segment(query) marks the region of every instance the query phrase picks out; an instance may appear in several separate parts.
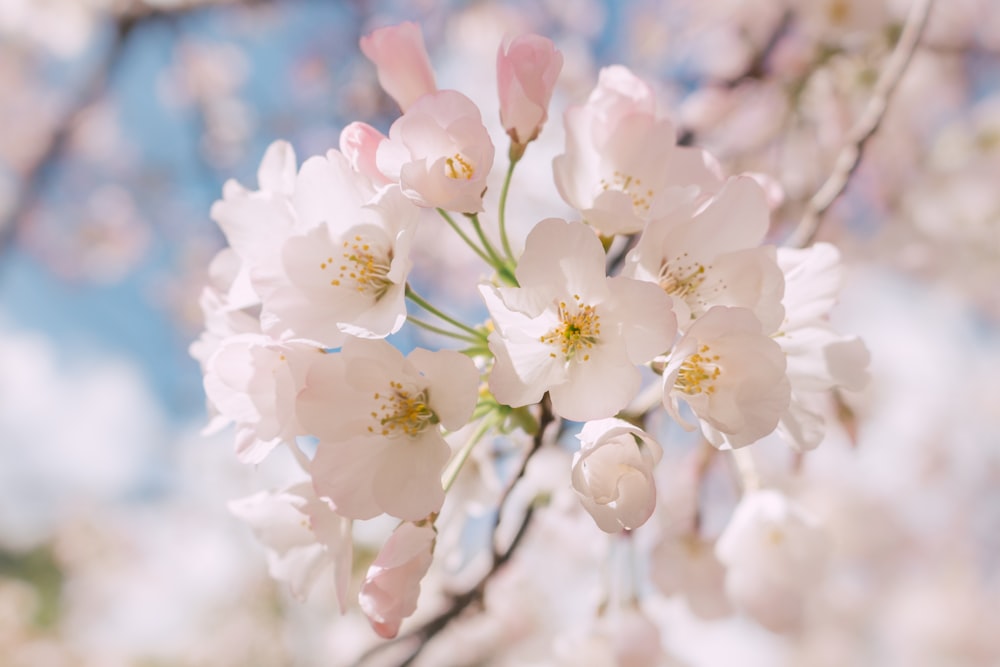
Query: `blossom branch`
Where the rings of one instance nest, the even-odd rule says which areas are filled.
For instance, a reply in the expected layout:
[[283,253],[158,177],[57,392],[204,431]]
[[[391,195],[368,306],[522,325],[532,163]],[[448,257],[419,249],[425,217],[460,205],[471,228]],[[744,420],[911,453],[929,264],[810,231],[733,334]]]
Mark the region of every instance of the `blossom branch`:
[[818,231],[823,215],[845,190],[850,179],[858,168],[865,146],[878,129],[885,115],[892,95],[911,61],[922,36],[933,0],[913,0],[910,10],[900,36],[881,73],[875,84],[872,95],[864,110],[847,135],[847,141],[837,156],[831,174],[807,203],[801,220],[786,242],[786,246],[800,248],[812,243]]

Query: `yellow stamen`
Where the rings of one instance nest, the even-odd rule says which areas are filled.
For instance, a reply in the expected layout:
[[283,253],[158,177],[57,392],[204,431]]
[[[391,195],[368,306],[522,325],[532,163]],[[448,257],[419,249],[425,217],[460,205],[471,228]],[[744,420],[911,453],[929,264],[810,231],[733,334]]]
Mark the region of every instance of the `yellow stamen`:
[[458,179],[471,180],[475,173],[475,168],[466,158],[459,153],[456,154],[446,159],[446,175],[452,179]]
[[711,355],[709,345],[702,345],[698,351],[691,355],[682,363],[674,384],[675,389],[689,395],[695,395],[704,393],[710,395],[715,393],[715,382],[723,373],[717,363],[720,359],[719,355]]
[[[344,240],[342,258],[344,262],[337,267],[338,276],[330,281],[331,286],[340,286],[345,282],[352,285],[355,291],[372,295],[377,299],[381,298],[393,283],[387,276],[391,267],[392,255],[391,249],[383,255],[378,253],[379,247],[373,245],[371,241],[357,234],[352,241]],[[322,270],[334,269],[333,258],[329,257],[319,265]]]
[[604,178],[600,180],[601,191],[611,190],[621,192],[629,196],[632,201],[633,209],[636,214],[648,213],[654,193],[652,189],[647,188],[643,189],[641,179],[623,173],[615,170],[610,181]]
[[[585,350],[582,361],[587,361],[591,358],[589,352],[599,340],[600,334],[600,318],[593,306],[576,304],[572,308],[563,301],[558,304],[559,325],[540,337],[541,342],[556,346],[563,357],[567,360],[574,358],[578,351]],[[574,294],[574,299],[579,303],[580,297]],[[557,353],[551,352],[550,357],[557,357]]]
[[429,426],[438,423],[438,418],[428,405],[427,390],[406,390],[400,382],[390,381],[389,392],[374,392],[373,400],[382,401],[370,415],[374,423],[368,427],[369,433],[378,434],[386,437],[407,436],[416,436]]

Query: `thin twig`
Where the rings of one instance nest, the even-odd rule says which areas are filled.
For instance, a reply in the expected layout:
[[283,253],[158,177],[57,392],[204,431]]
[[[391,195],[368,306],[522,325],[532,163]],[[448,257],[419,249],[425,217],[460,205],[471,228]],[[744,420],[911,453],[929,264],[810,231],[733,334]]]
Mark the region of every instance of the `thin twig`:
[[878,129],[885,115],[891,97],[912,59],[924,30],[933,0],[914,0],[899,38],[876,82],[867,105],[847,135],[845,144],[837,155],[831,174],[807,203],[801,220],[784,245],[799,248],[809,245],[815,239],[823,215],[844,191],[859,165],[865,145]]

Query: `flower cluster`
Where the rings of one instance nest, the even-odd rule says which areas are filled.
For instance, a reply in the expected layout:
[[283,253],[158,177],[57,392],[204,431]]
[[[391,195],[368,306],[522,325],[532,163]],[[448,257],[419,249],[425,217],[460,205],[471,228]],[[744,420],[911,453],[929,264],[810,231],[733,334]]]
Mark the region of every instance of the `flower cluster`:
[[[377,68],[379,82],[403,112],[386,133],[358,121],[345,127],[339,149],[297,165],[291,146],[279,140],[263,156],[256,191],[229,182],[211,213],[229,242],[212,265],[212,282],[202,296],[207,330],[192,351],[203,367],[213,426],[235,423],[239,459],[257,464],[282,443],[290,448],[308,478],[281,492],[259,494],[232,505],[271,550],[271,572],[301,593],[321,569],[333,565],[340,603],[346,604],[352,555],[352,523],[387,515],[400,521],[368,569],[360,590],[360,606],[379,635],[392,638],[416,607],[421,581],[437,558],[435,551],[449,504],[464,502],[456,482],[488,435],[524,445],[522,469],[541,447],[552,447],[545,428],[555,420],[581,422],[579,450],[563,476],[599,528],[608,533],[632,532],[647,522],[657,508],[658,465],[664,456],[648,418],[660,411],[719,450],[744,448],[776,432],[796,450],[812,449],[822,441],[825,397],[832,389],[857,389],[866,381],[867,351],[857,338],[839,335],[828,322],[839,283],[837,250],[826,244],[791,250],[767,244],[773,200],[761,175],[727,176],[705,150],[678,145],[675,126],[659,108],[652,88],[623,66],[606,67],[588,98],[564,111],[565,149],[552,163],[555,190],[578,213],[570,220],[540,215],[515,254],[504,213],[512,172],[544,128],[563,57],[548,38],[526,34],[502,44],[496,57],[500,120],[509,138],[508,164],[494,229],[479,219],[497,151],[477,104],[457,90],[439,89],[418,26],[406,24],[378,30],[361,40],[361,49]],[[785,537],[820,545],[785,499],[747,495],[711,562],[725,576],[731,602],[773,628],[784,618],[765,603],[764,584],[791,597],[813,561],[786,568],[778,558],[767,565],[768,582],[759,581],[742,553],[780,552]],[[410,281],[420,227],[456,234],[484,261],[484,277],[477,287],[489,320],[468,323],[417,293]],[[406,325],[420,327],[463,349],[414,349],[405,355],[385,339]],[[781,534],[758,527],[773,515],[791,524]],[[784,559],[807,558],[793,544]]]

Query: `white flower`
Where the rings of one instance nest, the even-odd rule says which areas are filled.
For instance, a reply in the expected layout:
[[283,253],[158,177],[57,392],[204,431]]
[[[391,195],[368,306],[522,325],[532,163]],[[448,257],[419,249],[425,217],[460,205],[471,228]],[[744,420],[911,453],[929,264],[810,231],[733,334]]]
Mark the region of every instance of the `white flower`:
[[622,66],[611,66],[600,71],[598,84],[585,105],[568,108],[565,114],[566,144],[565,153],[556,157],[553,163],[555,182],[562,198],[582,213],[584,220],[606,236],[639,232],[648,218],[662,208],[661,198],[674,200],[683,187],[687,198],[719,189],[720,181],[714,161],[701,149],[676,146],[676,132],[669,119],[657,117],[653,93],[647,85]]
[[249,525],[262,544],[268,548],[267,558],[270,575],[277,580],[287,582],[294,596],[304,600],[316,579],[328,568],[333,567],[338,602],[342,611],[346,610],[346,597],[350,581],[352,554],[351,521],[336,514],[327,503],[317,498],[308,481],[293,486],[281,492],[264,491],[229,503],[230,511]]
[[781,349],[770,337],[762,333],[760,323],[748,309],[715,306],[693,323],[671,353],[669,361],[663,373],[664,405],[669,413],[681,423],[685,424],[679,413],[679,401],[687,403],[700,421],[704,435],[713,445],[723,448],[736,448],[751,444],[774,430],[789,404],[790,386],[785,373],[786,361]]
[[396,529],[382,548],[367,572],[359,594],[359,602],[362,610],[377,633],[384,638],[396,637],[402,621],[415,612],[420,591],[420,583],[431,565],[436,535],[433,525],[425,523],[420,525],[404,521]]
[[791,384],[791,403],[781,418],[778,431],[794,448],[801,450],[812,449],[820,443],[825,432],[824,420],[822,414],[823,395],[835,387],[858,391],[868,383],[867,368],[870,356],[864,343],[855,336],[842,336],[834,331],[828,320],[829,312],[835,304],[841,281],[839,251],[830,244],[818,243],[803,250],[783,248],[778,250],[778,261],[785,274],[785,319],[775,339],[787,356],[787,374]]
[[628,404],[639,388],[640,374],[636,367],[668,349],[677,331],[668,297],[655,285],[622,277],[608,278],[605,273],[605,254],[598,238],[588,226],[552,218],[540,222],[530,233],[516,272],[519,288],[498,288],[484,284],[480,289],[496,328],[488,341],[496,361],[488,383],[498,401],[514,407],[537,403],[548,390],[555,413],[565,418],[580,421],[610,417]]
[[646,522],[656,507],[656,489],[652,471],[662,456],[662,447],[644,431],[622,420],[610,418],[586,423],[578,436],[582,447],[573,457],[572,484],[582,503],[600,528],[606,532],[615,533],[625,529],[634,529]]
[[204,386],[207,398],[222,419],[236,423],[236,454],[243,463],[258,463],[281,442],[287,442],[304,433],[295,416],[295,397],[303,383],[309,360],[317,353],[317,348],[309,342],[290,340],[280,341],[261,334],[240,334],[224,339],[205,363]]
[[383,512],[407,520],[419,520],[440,509],[444,496],[440,477],[451,452],[438,427],[456,430],[468,421],[478,398],[479,373],[470,358],[456,352],[415,349],[407,357],[383,340],[350,339],[339,353],[316,355],[297,400],[297,413],[303,426],[320,440],[310,471],[318,495],[329,498],[339,513],[355,519],[369,519]]
[[390,126],[389,138],[378,145],[376,159],[379,170],[390,179],[398,182],[404,194],[418,205],[424,207],[438,207],[456,212],[470,213],[483,211],[482,198],[494,157],[494,148],[477,107],[470,99],[457,91],[445,90],[424,95]]
[[759,247],[769,227],[770,215],[765,193],[755,180],[749,177],[736,177],[727,181],[722,190],[700,209],[692,202],[678,207],[665,216],[649,221],[635,249],[629,254],[623,275],[657,283],[672,297],[679,327],[683,332],[712,306],[721,305],[748,308],[758,317],[765,332],[771,333],[780,325],[784,313],[781,303],[784,281],[782,272],[776,261],[774,247]]
[[[205,328],[197,340],[189,345],[189,353],[199,364],[203,375],[208,372],[208,362],[226,339],[241,334],[261,334],[259,319],[256,314],[250,312],[250,307],[260,304],[247,279],[239,284],[235,282],[240,273],[241,263],[231,248],[223,248],[214,257],[209,267],[209,284],[204,287],[199,297],[199,306],[203,316]],[[206,435],[217,432],[231,422],[230,418],[219,414],[211,400],[205,403],[211,420],[201,432]]]
[[800,623],[803,601],[812,585],[816,584],[824,566],[829,547],[827,538],[815,518],[777,491],[763,490],[746,495],[741,500],[716,545],[716,555],[727,568],[726,591],[733,605],[771,630],[780,631],[793,629]]
[[302,166],[296,186],[295,203],[299,218],[308,226],[306,231],[290,236],[272,252],[280,261],[280,269],[268,275],[254,275],[254,284],[263,301],[262,322],[266,331],[319,341],[326,347],[338,347],[348,336],[383,337],[398,330],[406,320],[405,283],[411,264],[408,252],[419,212],[394,186],[376,192],[367,177],[353,170],[344,155],[331,150],[326,157],[311,158]]
[[232,250],[239,259],[238,272],[231,281],[235,288],[249,282],[250,272],[268,270],[275,264],[274,253],[288,235],[303,229],[292,203],[296,187],[296,156],[291,145],[283,141],[276,141],[267,148],[258,170],[259,191],[249,191],[234,180],[227,181],[223,188],[223,199],[215,202],[211,210],[211,217],[221,228]]

